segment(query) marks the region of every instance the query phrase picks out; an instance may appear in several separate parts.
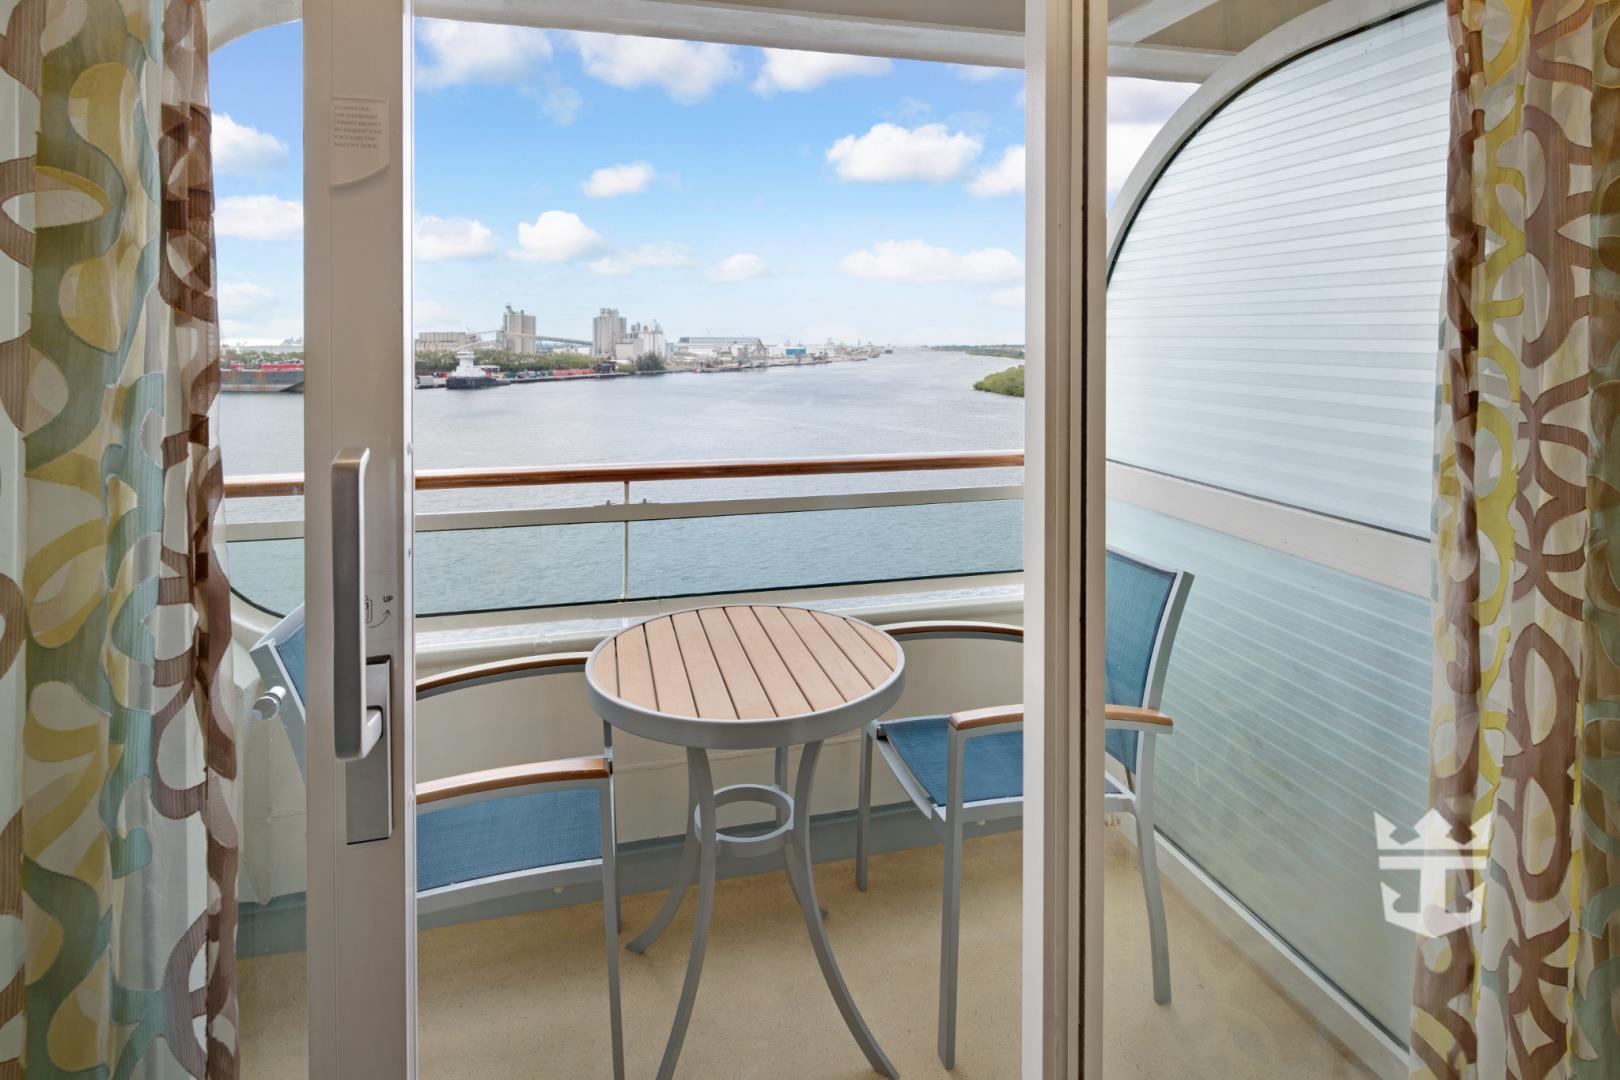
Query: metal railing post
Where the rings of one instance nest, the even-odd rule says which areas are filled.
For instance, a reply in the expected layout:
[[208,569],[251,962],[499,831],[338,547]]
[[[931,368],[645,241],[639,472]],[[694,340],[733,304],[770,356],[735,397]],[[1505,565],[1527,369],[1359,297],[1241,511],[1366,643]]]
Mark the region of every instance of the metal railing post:
[[[630,577],[630,522],[627,518],[622,525],[623,548],[622,567],[621,600],[628,600]],[[622,504],[628,508],[630,502],[630,493],[631,481],[627,479],[623,484],[623,495]]]

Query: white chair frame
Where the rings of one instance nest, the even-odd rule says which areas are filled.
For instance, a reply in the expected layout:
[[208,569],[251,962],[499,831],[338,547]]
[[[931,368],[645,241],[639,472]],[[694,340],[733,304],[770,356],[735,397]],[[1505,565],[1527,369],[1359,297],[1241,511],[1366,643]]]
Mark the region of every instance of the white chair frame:
[[[963,835],[966,820],[984,821],[1023,816],[1023,795],[969,802],[963,801],[965,751],[970,739],[1023,729],[1023,706],[1015,705],[952,713],[947,724],[947,801],[939,807],[891,742],[882,736],[883,721],[872,722],[862,730],[855,864],[857,889],[867,890],[873,749],[878,749],[910,800],[940,835],[945,855],[942,907],[937,1053],[946,1068],[955,1067]],[[1157,736],[1171,734],[1173,722],[1158,710],[1170,650],[1192,581],[1192,574],[1155,566],[1132,555],[1127,558],[1174,576],[1151,656],[1141,706],[1107,705],[1104,715],[1107,729],[1134,732],[1138,738],[1134,790],[1105,772],[1104,811],[1131,814],[1135,820],[1141,874],[1149,919],[1150,947],[1155,1002],[1167,1005],[1171,994],[1165,914],[1158,871],[1154,823],[1154,755]],[[901,642],[935,639],[973,639],[1023,643],[1023,627],[997,623],[927,621],[891,625],[880,628]]]
[[[527,763],[417,783],[415,791],[418,817],[485,800],[549,791],[588,788],[599,793],[601,854],[598,858],[522,870],[421,890],[418,894],[418,914],[431,913],[548,888],[587,883],[600,876],[603,899],[613,1077],[625,1080],[619,961],[620,901],[617,882],[615,801],[612,729],[603,723],[603,754],[599,757]],[[289,735],[301,774],[305,773],[304,706],[276,648],[301,625],[301,609],[279,623],[250,652],[264,680],[265,690],[255,704],[254,716],[261,720],[278,713]],[[467,667],[417,680],[416,697],[419,701],[470,688],[549,674],[584,673],[589,654],[581,652],[527,657]]]

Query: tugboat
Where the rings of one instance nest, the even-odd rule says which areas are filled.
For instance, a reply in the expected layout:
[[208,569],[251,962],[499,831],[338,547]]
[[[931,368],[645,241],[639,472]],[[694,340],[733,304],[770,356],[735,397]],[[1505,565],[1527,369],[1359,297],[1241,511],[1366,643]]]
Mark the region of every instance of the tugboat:
[[473,351],[469,348],[463,348],[456,353],[457,365],[456,369],[448,375],[445,384],[448,390],[468,390],[492,388],[501,384],[501,380],[476,365]]
[[305,369],[302,361],[262,363],[252,368],[235,362],[224,365],[221,370],[221,392],[286,393],[303,393],[305,378]]

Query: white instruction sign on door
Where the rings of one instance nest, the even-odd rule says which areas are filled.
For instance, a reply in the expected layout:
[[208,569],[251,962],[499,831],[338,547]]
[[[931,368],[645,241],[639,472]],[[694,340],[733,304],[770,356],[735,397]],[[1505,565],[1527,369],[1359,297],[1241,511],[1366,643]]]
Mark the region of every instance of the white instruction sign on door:
[[330,104],[331,173],[333,185],[351,184],[382,172],[389,165],[389,104],[387,100],[353,97],[333,97]]

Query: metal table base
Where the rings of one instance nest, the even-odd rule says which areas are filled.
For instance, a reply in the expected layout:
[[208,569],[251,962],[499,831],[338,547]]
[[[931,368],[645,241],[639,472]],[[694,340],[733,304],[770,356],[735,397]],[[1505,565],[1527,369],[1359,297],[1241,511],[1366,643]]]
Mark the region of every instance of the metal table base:
[[[811,943],[829,990],[853,1037],[877,1073],[895,1080],[899,1075],[876,1041],[857,1008],[832,953],[815,892],[809,843],[809,810],[815,770],[823,742],[804,743],[793,793],[787,793],[788,749],[776,749],[774,785],[743,784],[715,790],[707,750],[688,747],[689,823],[676,876],[665,902],[649,926],[627,947],[636,954],[644,953],[666,929],[694,881],[699,885],[699,897],[688,965],[670,1036],[657,1075],[659,1080],[673,1077],[687,1030],[701,976],[711,922],[717,857],[721,849],[745,857],[761,857],[781,851],[790,885],[802,911]],[[763,802],[776,807],[776,827],[759,835],[732,835],[718,829],[717,807],[736,802]]]

